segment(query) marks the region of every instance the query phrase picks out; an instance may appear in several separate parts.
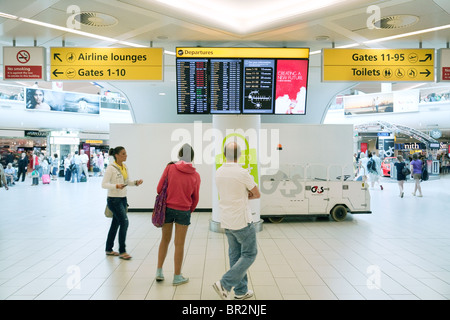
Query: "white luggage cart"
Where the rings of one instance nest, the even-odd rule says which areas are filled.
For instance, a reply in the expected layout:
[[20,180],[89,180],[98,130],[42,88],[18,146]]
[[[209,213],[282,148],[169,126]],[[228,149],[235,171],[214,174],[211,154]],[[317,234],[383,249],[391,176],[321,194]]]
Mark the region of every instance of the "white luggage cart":
[[361,213],[370,214],[370,195],[367,181],[354,181],[353,166],[347,168],[331,165],[327,167],[319,165],[285,165],[272,174],[265,174],[260,176],[261,204],[261,218],[267,218],[272,222],[280,222],[285,216],[300,216],[304,215],[315,216],[330,216],[336,221],[341,221],[345,219],[348,212],[355,214]]

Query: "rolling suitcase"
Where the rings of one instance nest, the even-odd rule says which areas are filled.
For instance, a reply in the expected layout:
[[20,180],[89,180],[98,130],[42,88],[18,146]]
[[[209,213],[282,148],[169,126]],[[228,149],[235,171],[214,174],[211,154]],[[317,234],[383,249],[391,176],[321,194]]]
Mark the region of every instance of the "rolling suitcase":
[[50,184],[51,178],[50,180],[50,176],[49,174],[45,174],[43,175],[42,176],[42,183],[45,184]]
[[71,170],[67,169],[65,173],[65,181],[69,181],[70,183],[71,179]]

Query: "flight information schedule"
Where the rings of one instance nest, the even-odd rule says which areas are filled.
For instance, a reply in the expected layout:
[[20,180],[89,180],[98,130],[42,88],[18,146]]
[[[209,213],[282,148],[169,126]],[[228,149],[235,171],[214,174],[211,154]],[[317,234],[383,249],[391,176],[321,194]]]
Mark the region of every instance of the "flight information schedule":
[[208,91],[208,59],[177,59],[177,86],[179,89],[177,95],[177,114],[209,114]]
[[255,59],[253,60],[244,60],[243,109],[243,113],[266,113],[270,114],[273,113],[274,105],[274,85],[275,61],[270,59],[260,60]]
[[211,113],[240,113],[241,95],[240,96],[241,88],[241,59],[210,59],[210,99]]

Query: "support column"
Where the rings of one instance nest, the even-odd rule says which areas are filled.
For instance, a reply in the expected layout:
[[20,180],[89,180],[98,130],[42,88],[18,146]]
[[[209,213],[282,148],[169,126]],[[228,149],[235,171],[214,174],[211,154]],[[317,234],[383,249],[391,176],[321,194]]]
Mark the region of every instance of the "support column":
[[[260,173],[258,155],[260,124],[260,115],[213,115],[212,123],[213,129],[217,132],[216,139],[220,139],[215,144],[215,164],[213,167],[212,184],[213,188],[212,197],[212,216],[210,222],[210,230],[216,232],[223,232],[220,226],[219,198],[215,182],[215,176],[216,170],[224,163],[223,148],[228,142],[236,141],[240,146],[242,155],[238,162],[252,175],[258,186]],[[256,230],[261,231],[263,222],[260,217],[260,199],[249,200],[251,208],[253,221],[256,225]]]

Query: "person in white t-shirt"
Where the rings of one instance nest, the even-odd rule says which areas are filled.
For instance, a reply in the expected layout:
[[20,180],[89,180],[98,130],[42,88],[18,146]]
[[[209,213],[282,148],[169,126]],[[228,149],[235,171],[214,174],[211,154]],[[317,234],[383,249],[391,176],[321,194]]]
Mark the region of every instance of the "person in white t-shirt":
[[240,149],[237,143],[231,142],[225,146],[224,153],[227,161],[216,171],[216,183],[219,196],[220,223],[225,232],[228,239],[229,251],[230,269],[224,274],[220,280],[213,284],[213,287],[222,299],[229,300],[231,288],[234,288],[235,295],[235,299],[246,299],[253,296],[253,291],[248,289],[247,271],[254,261],[257,254],[257,247],[255,226],[252,222],[251,211],[249,204],[249,199],[256,199],[260,197],[260,192],[253,178],[246,169],[243,169],[237,162],[241,154]]

